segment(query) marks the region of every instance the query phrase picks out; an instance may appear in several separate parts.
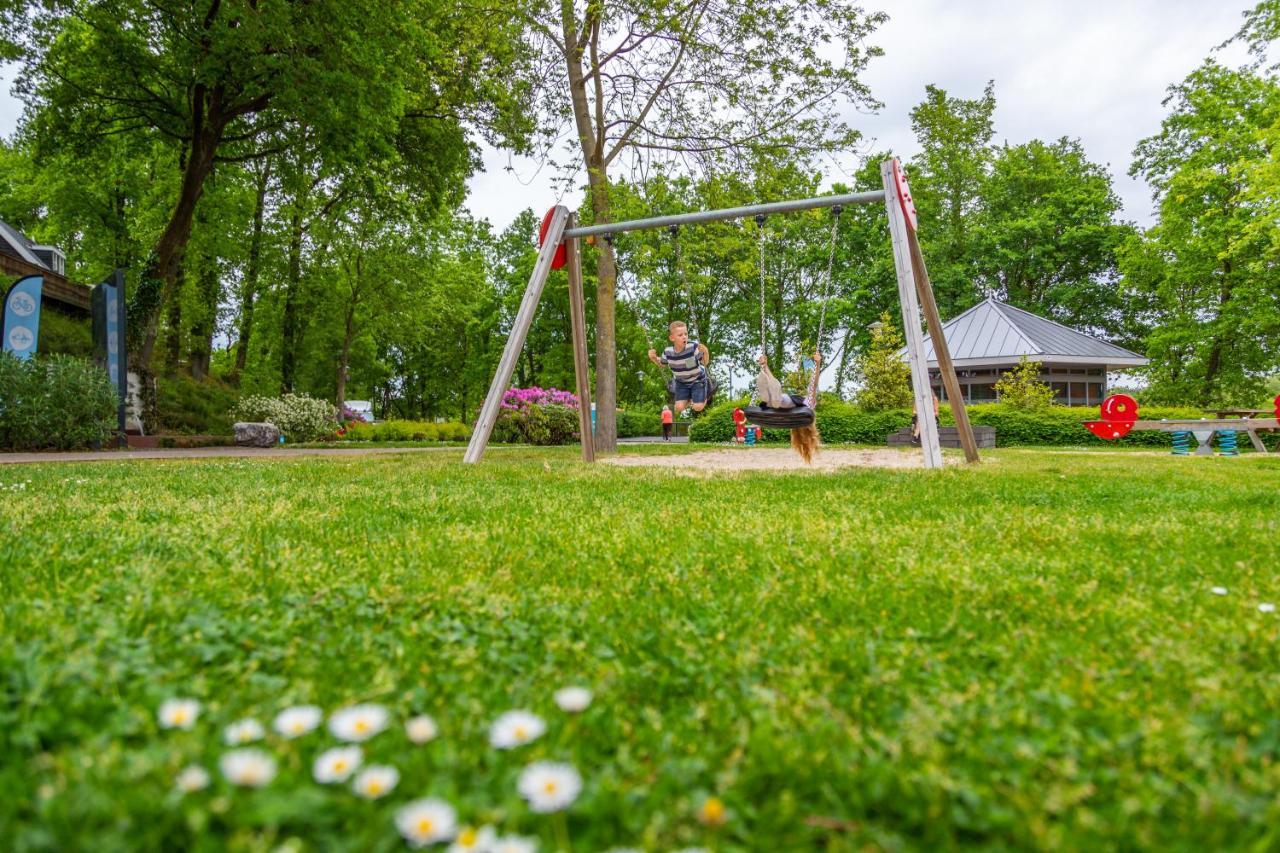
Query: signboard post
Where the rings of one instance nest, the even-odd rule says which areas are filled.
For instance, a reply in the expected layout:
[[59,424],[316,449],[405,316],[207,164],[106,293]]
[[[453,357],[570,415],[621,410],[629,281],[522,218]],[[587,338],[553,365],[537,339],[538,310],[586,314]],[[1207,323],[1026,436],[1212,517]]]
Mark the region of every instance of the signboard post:
[[93,328],[97,360],[107,371],[112,382],[117,387],[118,409],[118,439],[122,447],[125,443],[126,421],[126,405],[128,389],[127,356],[125,340],[126,321],[124,276],[122,270],[116,270],[109,281],[98,284],[93,290],[92,299]]

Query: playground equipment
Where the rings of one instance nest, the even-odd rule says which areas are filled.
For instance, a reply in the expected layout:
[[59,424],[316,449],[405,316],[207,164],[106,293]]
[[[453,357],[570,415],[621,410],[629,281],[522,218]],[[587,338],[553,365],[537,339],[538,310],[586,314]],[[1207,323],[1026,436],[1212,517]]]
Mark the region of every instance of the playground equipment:
[[[570,322],[573,346],[577,396],[583,401],[590,399],[590,393],[583,285],[579,239],[595,236],[607,237],[616,233],[852,205],[885,204],[892,244],[914,396],[920,412],[932,406],[932,392],[924,353],[921,314],[931,334],[946,395],[952,402],[967,461],[977,462],[978,453],[916,234],[917,218],[904,171],[896,158],[881,163],[882,190],[786,201],[579,227],[573,214],[559,204],[546,213],[540,229],[541,249],[493,379],[481,409],[464,458],[465,463],[479,463],[495,424],[502,398],[509,385],[551,269],[567,268],[569,282]],[[925,419],[920,432],[925,467],[938,469],[943,465],[937,429],[931,420]],[[596,457],[587,406],[579,406],[583,460],[590,462]]]
[[[1257,431],[1280,429],[1280,394],[1275,399],[1275,417],[1265,418],[1167,419],[1148,421],[1138,419],[1139,407],[1133,398],[1124,394],[1117,394],[1106,398],[1100,408],[1100,420],[1085,422],[1084,426],[1100,438],[1113,441],[1135,430],[1156,430],[1172,433],[1172,455],[1214,456],[1213,441],[1216,435],[1220,456],[1229,457],[1239,456],[1237,433],[1247,433],[1255,450],[1260,453],[1268,452]],[[1193,437],[1196,443],[1194,453],[1191,444]]]
[[735,442],[751,446],[762,440],[762,431],[759,425],[747,423],[747,415],[741,407],[734,409],[732,416],[735,426]]

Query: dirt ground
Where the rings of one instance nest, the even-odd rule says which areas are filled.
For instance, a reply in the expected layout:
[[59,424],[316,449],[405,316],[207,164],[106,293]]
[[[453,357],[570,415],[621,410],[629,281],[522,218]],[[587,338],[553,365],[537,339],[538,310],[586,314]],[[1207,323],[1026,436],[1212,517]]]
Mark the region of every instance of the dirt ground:
[[766,448],[756,447],[697,451],[689,454],[669,455],[621,455],[602,459],[604,463],[628,467],[660,467],[694,475],[721,472],[750,471],[816,471],[827,472],[849,467],[870,467],[904,469],[923,468],[923,457],[918,449],[821,450],[812,465],[807,465],[791,448]]

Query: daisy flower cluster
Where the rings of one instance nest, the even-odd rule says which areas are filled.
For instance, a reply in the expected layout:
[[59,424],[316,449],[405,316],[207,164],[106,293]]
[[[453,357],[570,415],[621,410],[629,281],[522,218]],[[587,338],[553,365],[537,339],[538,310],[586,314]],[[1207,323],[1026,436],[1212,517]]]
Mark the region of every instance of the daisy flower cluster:
[[[389,764],[366,763],[365,745],[392,727],[392,715],[386,707],[371,703],[349,705],[327,714],[316,705],[297,705],[281,709],[270,723],[270,731],[284,741],[296,741],[323,728],[340,743],[316,751],[309,765],[313,782],[327,786],[348,786],[356,797],[375,801],[394,795],[401,780],[400,770]],[[428,797],[406,801],[394,813],[395,828],[411,848],[448,843],[448,853],[531,853],[538,848],[536,840],[515,835],[500,835],[494,827],[462,824],[454,807],[442,798]],[[232,786],[263,789],[278,775],[278,760],[260,743],[268,740],[268,727],[254,717],[246,717],[228,724],[220,734],[227,749],[218,759],[218,772]],[[584,780],[571,764],[553,761],[533,761],[519,773],[516,788],[532,813],[547,814],[566,810],[580,797]],[[547,732],[547,721],[531,711],[518,709],[500,714],[488,727],[488,742],[494,749],[513,752],[541,738]],[[195,729],[203,710],[198,700],[187,698],[165,699],[156,712],[160,728],[189,731]],[[439,727],[430,716],[418,714],[403,721],[404,738],[413,745],[424,745],[439,737]],[[185,796],[206,789],[214,782],[211,772],[195,764],[183,768],[175,777],[175,789]],[[593,698],[589,689],[572,685],[554,693],[555,704],[568,715],[585,712]]]

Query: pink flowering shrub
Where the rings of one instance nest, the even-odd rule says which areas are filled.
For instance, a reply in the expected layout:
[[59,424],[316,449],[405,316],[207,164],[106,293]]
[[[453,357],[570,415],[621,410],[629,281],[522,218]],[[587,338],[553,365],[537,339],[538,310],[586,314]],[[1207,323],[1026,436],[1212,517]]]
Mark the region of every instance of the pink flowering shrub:
[[560,445],[576,441],[580,438],[578,416],[579,402],[577,396],[567,391],[532,387],[511,389],[506,392],[500,405],[499,415],[494,427],[493,441],[539,445]]

